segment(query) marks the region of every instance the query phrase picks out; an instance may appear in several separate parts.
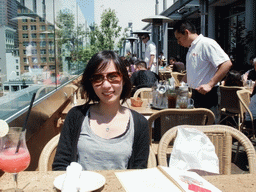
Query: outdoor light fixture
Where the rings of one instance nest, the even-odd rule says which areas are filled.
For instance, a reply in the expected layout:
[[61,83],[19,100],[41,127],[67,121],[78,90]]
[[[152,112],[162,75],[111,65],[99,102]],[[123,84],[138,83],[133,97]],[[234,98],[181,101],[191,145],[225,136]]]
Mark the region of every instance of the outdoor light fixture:
[[147,18],[143,19],[142,20],[142,21],[151,23],[156,26],[161,26],[163,23],[170,22],[173,20],[169,18],[161,15],[153,15],[155,16],[151,16]]
[[152,23],[153,27],[153,41],[156,45],[157,50],[156,55],[157,71],[156,73],[158,74],[158,69],[159,71],[158,64],[158,60],[159,44],[159,27],[163,25],[163,23],[165,23],[172,22],[173,20],[165,16],[161,15],[153,15],[155,16],[151,16],[147,18],[141,20],[144,22]]
[[133,37],[129,37],[125,39],[128,40],[129,40],[131,45],[131,52],[133,55],[133,43],[135,40],[139,40],[137,38]]

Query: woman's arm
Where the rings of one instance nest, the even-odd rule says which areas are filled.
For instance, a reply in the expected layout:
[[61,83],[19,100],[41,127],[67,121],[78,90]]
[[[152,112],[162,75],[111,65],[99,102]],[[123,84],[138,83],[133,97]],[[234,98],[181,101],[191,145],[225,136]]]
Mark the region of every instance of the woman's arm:
[[148,159],[149,153],[149,128],[147,120],[145,117],[138,113],[134,113],[133,111],[134,124],[134,128],[135,132],[133,149],[132,156],[133,156],[128,167],[130,169],[136,169],[147,168]]
[[66,168],[71,162],[77,160],[75,159],[76,155],[73,153],[76,153],[76,146],[73,145],[76,145],[77,135],[79,130],[78,130],[80,122],[78,119],[79,114],[77,108],[75,107],[70,110],[65,119],[63,127],[61,133],[56,153],[52,167],[53,170],[66,170]]

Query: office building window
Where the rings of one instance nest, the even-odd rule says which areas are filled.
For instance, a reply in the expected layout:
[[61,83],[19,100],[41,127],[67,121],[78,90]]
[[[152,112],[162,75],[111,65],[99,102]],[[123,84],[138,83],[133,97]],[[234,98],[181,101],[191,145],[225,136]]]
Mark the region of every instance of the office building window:
[[27,63],[27,58],[23,58],[23,62],[26,63]]
[[45,31],[45,25],[41,25],[40,28],[41,31]]
[[32,62],[35,64],[39,63],[38,62],[37,57],[32,57]]
[[33,39],[37,38],[37,34],[36,33],[32,33],[31,36]]
[[24,25],[22,27],[23,32],[24,31],[28,30],[28,26]]
[[22,19],[23,24],[24,23],[27,23],[29,21],[26,19]]
[[54,45],[53,41],[49,41],[49,46],[51,47],[55,46]]
[[41,60],[42,63],[45,63],[47,61],[46,57],[42,57]]
[[22,34],[23,39],[27,39],[28,38],[28,34]]
[[33,41],[32,40],[31,44],[34,48],[35,47],[37,46],[37,42]]
[[40,41],[40,47],[46,47],[46,41]]
[[50,25],[49,24],[48,29],[49,31],[53,31],[54,30],[54,26]]
[[52,62],[56,61],[55,60],[55,58],[53,57],[49,57],[49,61]]
[[48,38],[54,38],[54,34],[53,33],[49,33],[48,36]]
[[14,86],[16,85],[12,86],[11,85],[11,90],[14,91],[18,91],[19,90],[19,86]]
[[7,91],[9,91],[9,86],[4,86],[4,90]]
[[23,46],[26,46],[24,47],[28,46],[29,42],[25,41],[23,42]]
[[20,69],[19,68],[19,66],[16,66],[16,70]]
[[29,66],[24,66],[24,70],[29,70]]
[[46,49],[41,49],[40,52],[41,55],[45,55],[46,53]]
[[40,18],[40,22],[45,22],[45,19],[40,17],[39,20]]
[[50,65],[49,68],[51,70],[55,70],[55,65]]
[[46,38],[46,34],[42,33],[44,34],[40,34],[40,38]]
[[31,25],[31,30],[36,30],[36,25]]
[[52,49],[50,49],[48,50],[49,54],[53,55],[54,54],[54,50]]
[[32,54],[35,54],[33,55],[37,54],[37,50],[35,49],[33,49],[32,52]]

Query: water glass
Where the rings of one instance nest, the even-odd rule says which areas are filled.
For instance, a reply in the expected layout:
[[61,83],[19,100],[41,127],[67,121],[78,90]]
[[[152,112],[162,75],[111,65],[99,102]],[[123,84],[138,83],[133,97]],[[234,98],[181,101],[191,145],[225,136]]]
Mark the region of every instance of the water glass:
[[193,109],[194,107],[194,100],[191,98],[183,97],[179,96],[178,95],[177,100],[176,108],[185,109]]
[[177,99],[176,104],[176,108],[184,109],[188,108],[188,98],[185,96],[178,96]]
[[188,104],[187,108],[189,109],[193,109],[194,107],[194,100],[192,98],[188,98]]

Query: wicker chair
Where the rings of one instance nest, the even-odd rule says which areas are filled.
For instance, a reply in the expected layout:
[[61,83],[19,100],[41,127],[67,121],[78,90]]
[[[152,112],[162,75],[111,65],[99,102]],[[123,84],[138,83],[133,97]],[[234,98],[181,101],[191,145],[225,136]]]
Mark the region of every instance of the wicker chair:
[[[251,93],[249,90],[243,89],[241,90],[239,90],[236,92],[239,100],[240,108],[240,113],[241,123],[240,128],[241,126],[241,131],[246,135],[247,135],[248,138],[253,137],[254,140],[255,138],[255,133],[253,116],[249,108],[250,101],[250,97]],[[239,151],[240,145],[238,142],[237,149],[235,159],[234,161],[237,162]],[[246,123],[245,118],[245,114],[247,111],[250,117],[250,121],[247,122],[249,123]]]
[[220,116],[223,117],[224,115],[224,118],[220,119],[219,124],[221,124],[229,117],[231,117],[233,120],[238,130],[242,129],[241,128],[240,106],[239,101],[236,92],[236,91],[244,89],[242,88],[244,87],[230,86],[220,86]]
[[59,140],[60,134],[54,136],[45,146],[42,151],[39,158],[38,166],[38,170],[42,172],[51,171],[52,169],[52,165],[56,151]]
[[178,125],[188,124],[191,125],[210,125],[214,123],[215,119],[215,117],[212,111],[208,109],[204,108],[184,109],[174,109],[169,108],[171,109],[165,109],[155,113],[150,116],[148,120],[149,124],[149,131],[151,142],[153,139],[153,129],[154,131],[154,139],[155,141],[152,143],[154,153],[157,154],[158,141],[156,141],[156,140],[160,140],[161,136],[167,131],[171,128]]
[[147,167],[150,168],[156,167],[157,166],[157,162],[156,157],[153,151],[152,145],[150,145],[150,149],[149,154],[148,163]]
[[[58,134],[49,141],[45,146],[42,151],[40,155],[38,166],[38,170],[41,172],[51,171],[52,169],[52,165],[55,155],[57,147],[59,140],[60,134]],[[152,150],[152,146],[150,146],[150,149],[148,161],[148,168],[156,167],[157,165],[156,158]]]
[[140,88],[137,90],[136,91],[133,96],[134,98],[139,97],[142,99],[147,99],[148,97],[152,97],[152,88]]
[[256,173],[256,157],[255,150],[252,144],[248,138],[242,133],[236,129],[230,126],[224,125],[211,125],[199,126],[183,125],[174,127],[165,133],[161,139],[159,144],[158,151],[158,163],[163,166],[167,166],[167,151],[169,144],[175,140],[177,133],[178,127],[191,128],[195,128],[205,133],[213,143],[215,147],[215,151],[219,159],[219,166],[220,174],[224,174],[227,175],[231,174],[231,167],[232,161],[231,163],[232,153],[232,139],[236,139],[244,148],[246,152],[248,159],[249,169],[250,173]]
[[[237,91],[237,95],[239,100],[240,105],[240,109],[241,125],[241,131],[247,135],[248,136],[252,135],[255,139],[255,132],[254,127],[253,116],[249,108],[250,100],[250,98],[251,92],[247,90],[244,89],[242,90]],[[246,111],[249,115],[250,117],[250,127],[246,127],[245,122],[245,115]],[[249,133],[250,131],[252,134]],[[246,131],[247,133],[245,133]]]
[[172,77],[171,72],[169,71],[159,71],[159,72],[158,76],[159,74],[159,79],[161,80],[165,80],[163,81],[167,80]]
[[171,75],[175,80],[175,84],[176,86],[180,86],[180,83],[185,75],[186,75],[186,73],[172,72]]

